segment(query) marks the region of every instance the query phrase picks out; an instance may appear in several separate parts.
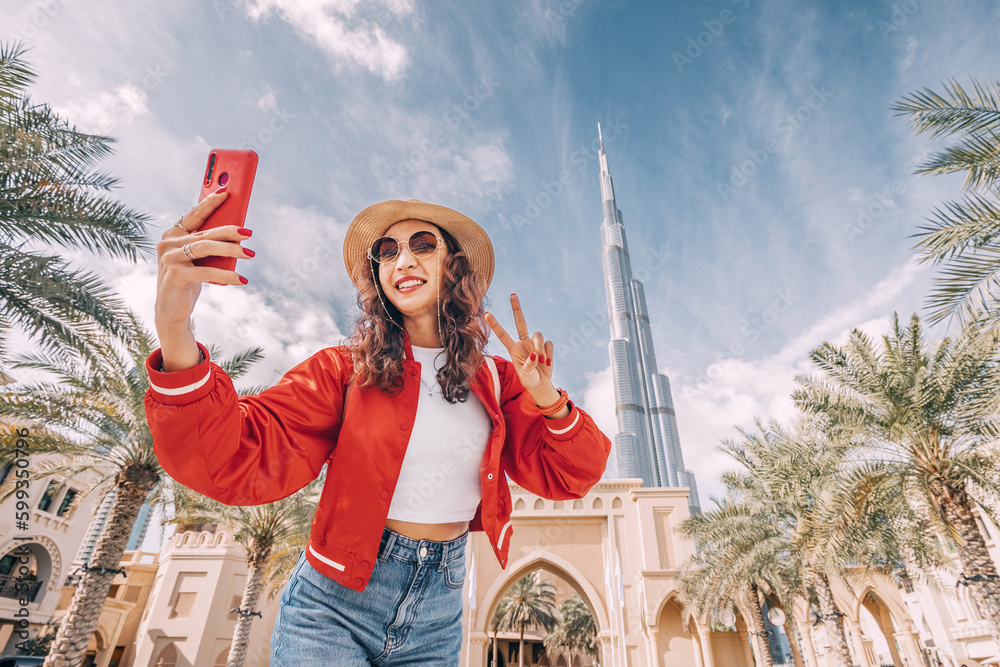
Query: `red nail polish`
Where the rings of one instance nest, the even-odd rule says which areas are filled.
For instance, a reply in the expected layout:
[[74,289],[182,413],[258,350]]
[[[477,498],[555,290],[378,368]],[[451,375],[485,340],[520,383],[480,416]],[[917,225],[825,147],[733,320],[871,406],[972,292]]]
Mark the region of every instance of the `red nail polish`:
[[248,279],[247,278],[243,276],[239,276],[241,283],[245,285],[246,284],[248,283]]
[[535,361],[537,357],[536,353],[532,352],[531,354],[530,352],[530,359],[531,361]]
[[550,367],[551,367],[552,363],[552,359],[550,358],[546,360],[546,365]]
[[252,236],[253,231],[246,228],[238,228],[237,231],[242,235],[246,237]]
[[243,247],[244,252],[250,257],[254,257],[255,256],[255,252],[250,249],[244,248]]

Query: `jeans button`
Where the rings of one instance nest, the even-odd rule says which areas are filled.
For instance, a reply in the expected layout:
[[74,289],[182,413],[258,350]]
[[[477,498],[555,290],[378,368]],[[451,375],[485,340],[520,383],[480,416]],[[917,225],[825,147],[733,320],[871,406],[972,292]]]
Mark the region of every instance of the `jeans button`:
[[421,546],[419,552],[421,558],[426,557],[426,556],[428,552],[427,548],[425,546]]

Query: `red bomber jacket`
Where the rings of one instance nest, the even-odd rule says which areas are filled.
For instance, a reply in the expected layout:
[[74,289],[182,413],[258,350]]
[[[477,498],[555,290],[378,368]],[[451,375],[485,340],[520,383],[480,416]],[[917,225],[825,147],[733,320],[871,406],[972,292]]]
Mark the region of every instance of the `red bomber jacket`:
[[[350,588],[363,592],[369,580],[414,420],[420,388],[420,363],[414,360],[408,337],[404,332],[403,390],[393,396],[375,387],[351,387],[345,411],[344,393],[353,372],[352,357],[345,345],[323,349],[287,372],[277,384],[256,395],[238,396],[229,376],[209,359],[208,350],[198,343],[206,359],[192,368],[169,373],[159,372],[162,353],[158,348],[145,361],[151,385],[145,396],[146,413],[160,465],[171,477],[195,491],[231,506],[263,505],[287,497],[318,477],[325,462],[329,465],[306,551],[307,559],[318,571]],[[469,531],[485,531],[502,568],[506,567],[511,534],[511,498],[507,477],[534,494],[553,500],[581,498],[601,479],[612,445],[587,413],[570,403],[570,415],[561,419],[546,419],[521,384],[512,363],[499,356],[485,359],[470,387],[492,418],[492,430],[480,466],[481,499]]]

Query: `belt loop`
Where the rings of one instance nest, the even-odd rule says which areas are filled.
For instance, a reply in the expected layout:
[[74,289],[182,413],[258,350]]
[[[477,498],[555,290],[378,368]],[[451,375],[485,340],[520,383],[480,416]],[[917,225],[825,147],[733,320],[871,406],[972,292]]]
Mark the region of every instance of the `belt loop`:
[[391,551],[395,543],[397,534],[396,532],[390,529],[386,529],[388,532],[388,536],[380,552],[378,557],[381,562],[386,562]]

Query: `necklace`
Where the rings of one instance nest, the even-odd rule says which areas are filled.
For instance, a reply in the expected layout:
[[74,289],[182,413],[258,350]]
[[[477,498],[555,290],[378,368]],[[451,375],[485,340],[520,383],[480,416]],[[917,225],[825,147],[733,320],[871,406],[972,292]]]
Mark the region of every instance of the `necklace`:
[[[433,396],[435,387],[438,387],[438,393],[440,393],[440,387],[436,379],[436,372],[439,370],[436,365],[437,357],[445,350],[441,347],[439,352],[431,358],[423,362],[422,369],[424,364],[429,364],[431,369],[433,367],[435,374],[435,378],[432,384],[428,384],[423,377],[423,372],[420,373],[420,381],[427,389],[427,396]],[[431,352],[435,350],[432,348],[417,348],[422,354],[424,351]]]

